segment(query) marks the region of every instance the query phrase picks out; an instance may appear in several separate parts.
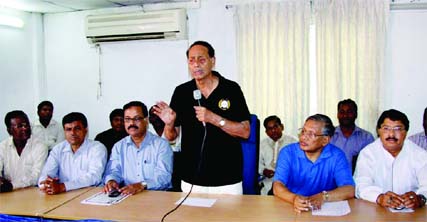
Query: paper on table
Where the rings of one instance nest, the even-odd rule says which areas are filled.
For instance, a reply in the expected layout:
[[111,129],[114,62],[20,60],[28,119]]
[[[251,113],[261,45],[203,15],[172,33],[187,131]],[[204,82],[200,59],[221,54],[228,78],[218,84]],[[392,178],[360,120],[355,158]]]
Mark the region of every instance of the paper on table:
[[398,210],[393,208],[389,208],[390,211],[394,213],[409,213],[414,212],[414,210],[410,208],[405,208]]
[[80,202],[83,204],[101,205],[108,206],[114,204],[116,204],[127,198],[130,195],[120,195],[116,197],[109,197],[108,194],[109,193],[99,192],[86,199]]
[[[191,206],[202,207],[212,207],[212,206],[216,201],[216,199],[200,198],[187,198],[183,203],[183,205]],[[184,197],[183,197],[179,199],[175,204],[179,204],[182,201]]]
[[347,214],[351,212],[350,205],[349,207],[348,201],[344,200],[346,201],[327,202],[322,205],[320,210],[314,210],[312,211],[312,215],[321,216],[342,216]]

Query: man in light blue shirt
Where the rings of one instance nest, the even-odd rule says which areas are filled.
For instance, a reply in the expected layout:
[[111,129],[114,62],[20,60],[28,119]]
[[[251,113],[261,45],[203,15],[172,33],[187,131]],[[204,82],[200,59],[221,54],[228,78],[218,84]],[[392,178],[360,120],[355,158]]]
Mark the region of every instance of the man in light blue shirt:
[[112,153],[106,169],[104,181],[105,183],[104,192],[109,192],[115,189],[124,194],[134,194],[147,189],[152,190],[165,190],[171,187],[171,177],[173,165],[173,153],[168,141],[153,134],[147,131],[148,125],[148,113],[147,108],[142,102],[134,101],[123,106],[124,114],[125,129],[129,135],[118,142],[113,146]]
[[102,177],[105,167],[107,159],[107,151],[104,145],[97,141],[86,139],[87,130],[87,118],[81,113],[73,112],[64,116],[62,123],[64,130],[66,140],[56,145],[52,150],[43,169],[38,183],[41,190],[48,194],[56,194],[85,187],[99,185],[102,181]]
[[409,137],[408,139],[410,140],[425,150],[427,150],[427,106],[424,111],[423,120],[423,125],[424,131],[418,133]]
[[359,152],[367,145],[373,142],[374,138],[371,133],[363,129],[356,126],[355,121],[357,117],[357,105],[354,101],[350,99],[339,101],[338,106],[338,110],[337,117],[340,124],[336,127],[335,132],[332,138],[330,143],[333,144],[343,150],[346,156],[346,158],[353,172],[354,172],[356,162]]

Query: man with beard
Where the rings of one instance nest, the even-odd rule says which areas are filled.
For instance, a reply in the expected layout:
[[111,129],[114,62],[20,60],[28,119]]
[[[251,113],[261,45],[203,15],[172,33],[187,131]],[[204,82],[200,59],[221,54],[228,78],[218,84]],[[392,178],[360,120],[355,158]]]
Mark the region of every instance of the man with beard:
[[[36,185],[37,181],[46,159],[48,151],[47,147],[43,142],[32,136],[29,120],[26,114],[20,110],[15,110],[6,114],[5,119],[5,123],[10,137],[0,143],[0,192],[5,191],[4,189],[8,184],[13,186],[13,189],[21,188]],[[9,186],[8,191],[10,191],[11,186]]]
[[52,149],[44,167],[38,182],[41,191],[47,194],[52,195],[61,193],[80,188],[99,185],[102,181],[102,177],[107,159],[107,152],[105,147],[102,143],[85,138],[88,131],[88,125],[86,117],[81,113],[73,112],[64,116],[62,122],[66,140],[58,144]]
[[345,155],[350,167],[352,168],[352,172],[354,172],[356,160],[359,153],[364,147],[374,141],[374,138],[371,133],[363,129],[356,126],[355,121],[357,117],[358,112],[357,105],[354,101],[350,99],[339,101],[338,106],[338,112],[337,117],[339,121],[339,126],[336,127],[335,133],[330,142],[344,151]]
[[268,137],[262,140],[260,144],[259,161],[259,174],[263,176],[263,180],[261,182],[261,194],[263,195],[272,194],[271,190],[272,186],[272,178],[274,175],[278,155],[281,149],[285,146],[291,143],[297,142],[296,138],[288,135],[283,135],[284,126],[281,122],[280,118],[274,115],[266,118],[263,124],[265,128],[265,131]]
[[47,145],[50,151],[53,147],[53,146],[64,140],[64,133],[62,128],[60,124],[52,118],[54,109],[53,104],[49,101],[42,101],[37,108],[37,112],[39,119],[33,122],[32,127],[32,131],[33,135],[41,140]]
[[376,203],[380,206],[399,209],[408,208],[414,209],[425,205],[427,192],[427,152],[409,140],[405,140],[407,132],[409,129],[409,121],[405,114],[397,110],[391,109],[382,113],[377,123],[377,131],[380,138],[367,146],[361,151],[357,163],[354,177],[356,184],[356,197]]
[[104,192],[109,192],[116,190],[124,194],[133,194],[147,190],[165,190],[171,187],[171,178],[173,163],[173,152],[169,145],[168,141],[153,134],[147,131],[148,125],[148,114],[147,107],[141,102],[137,101],[133,101],[123,106],[124,114],[125,129],[129,135],[118,142],[113,147],[112,154],[106,169],[104,181],[105,183]]

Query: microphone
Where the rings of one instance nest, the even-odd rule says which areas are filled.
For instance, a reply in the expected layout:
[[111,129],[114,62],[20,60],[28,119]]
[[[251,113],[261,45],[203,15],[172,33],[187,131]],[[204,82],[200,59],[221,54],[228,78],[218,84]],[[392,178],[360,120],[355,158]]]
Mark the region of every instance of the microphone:
[[[197,100],[199,106],[201,106],[200,102],[201,96],[202,98],[201,91],[198,89],[197,89],[193,91],[193,97],[196,101]],[[206,127],[206,123],[205,122],[201,122],[204,124],[202,125]]]

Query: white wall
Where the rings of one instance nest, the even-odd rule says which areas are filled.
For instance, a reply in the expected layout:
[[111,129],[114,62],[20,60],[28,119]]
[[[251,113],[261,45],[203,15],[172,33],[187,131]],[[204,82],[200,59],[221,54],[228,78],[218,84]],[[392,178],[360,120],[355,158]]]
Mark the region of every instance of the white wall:
[[[225,8],[226,0],[202,0],[200,9],[187,10],[189,35],[188,41],[139,41],[105,44],[101,46],[102,55],[99,57],[97,49],[87,43],[84,37],[84,19],[88,12],[49,14],[44,17],[46,73],[43,69],[43,58],[36,48],[43,47],[43,43],[36,44],[43,30],[40,26],[40,16],[23,13],[27,20],[33,21],[31,26],[21,30],[0,28],[0,88],[2,104],[0,114],[3,120],[5,114],[12,109],[24,109],[31,117],[35,116],[36,105],[43,99],[50,99],[55,105],[54,119],[61,120],[63,115],[73,111],[83,112],[89,118],[90,130],[90,138],[109,127],[108,115],[111,110],[131,100],[141,100],[148,106],[161,99],[168,102],[175,86],[189,79],[185,59],[185,49],[196,40],[206,40],[216,48],[217,64],[216,69],[229,79],[237,80],[237,71],[233,16],[232,11]],[[388,42],[386,75],[384,81],[384,95],[379,105],[382,110],[392,108],[400,109],[409,116],[411,123],[411,133],[421,130],[421,118],[423,110],[427,104],[423,96],[427,93],[425,85],[426,77],[427,30],[425,28],[427,17],[427,11],[392,11]],[[7,135],[4,125],[0,123],[0,141]],[[99,73],[101,67],[101,97],[98,89]]]
[[397,10],[391,12],[386,59],[386,75],[384,79],[384,95],[382,99],[381,109],[384,110],[393,108],[404,112],[408,117],[410,121],[410,128],[409,135],[422,131],[422,118],[424,110],[427,106],[427,25],[427,10]]
[[0,25],[0,99],[1,103],[0,108],[0,141],[8,136],[4,122],[4,117],[6,113],[12,110],[22,110],[28,114],[30,120],[36,111],[34,106],[36,98],[39,94],[39,82],[37,77],[40,72],[40,62],[39,58],[43,58],[42,53],[42,25],[42,17],[40,14],[9,10],[0,7],[0,14],[14,16],[20,18],[24,21],[24,28],[14,28]]
[[[87,43],[84,33],[84,26],[85,16],[91,13],[99,13],[99,11],[51,14],[45,16],[45,28],[46,62],[48,98],[54,103],[56,116],[60,117],[72,111],[79,111],[84,113],[89,121],[90,138],[95,137],[97,133],[110,127],[108,117],[110,111],[123,105],[132,100],[139,100],[143,102],[149,107],[159,100],[169,101],[175,87],[189,79],[185,53],[189,45],[196,40],[202,39],[208,41],[215,47],[217,54],[217,70],[224,74],[227,78],[235,79],[236,73],[233,29],[231,13],[218,1],[202,1],[201,9],[188,9],[189,40],[179,41],[135,41],[100,44],[101,56],[98,49]],[[102,85],[100,89],[98,84],[100,77]]]

